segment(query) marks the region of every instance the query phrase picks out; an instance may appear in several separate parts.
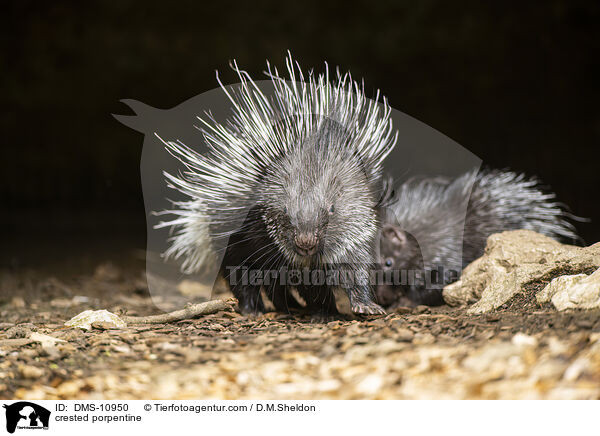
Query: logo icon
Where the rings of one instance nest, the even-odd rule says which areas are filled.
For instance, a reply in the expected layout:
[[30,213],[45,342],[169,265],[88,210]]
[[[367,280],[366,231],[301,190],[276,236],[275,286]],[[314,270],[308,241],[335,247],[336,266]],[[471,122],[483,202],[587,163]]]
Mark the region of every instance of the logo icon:
[[14,433],[16,429],[48,429],[50,416],[51,412],[43,407],[31,402],[22,401],[7,405],[2,405],[6,410],[6,428],[9,433]]

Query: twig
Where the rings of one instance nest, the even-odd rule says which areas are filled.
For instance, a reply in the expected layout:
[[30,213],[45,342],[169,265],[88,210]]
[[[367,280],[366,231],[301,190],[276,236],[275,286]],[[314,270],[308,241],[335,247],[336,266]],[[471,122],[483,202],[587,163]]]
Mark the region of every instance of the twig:
[[122,316],[121,318],[128,324],[158,324],[194,318],[200,316],[214,313],[218,311],[227,309],[230,305],[230,301],[216,300],[212,300],[210,301],[198,304],[191,304],[182,309],[167,313],[158,315],[142,316]]
[[27,345],[36,342],[34,340],[26,338],[18,338],[16,339],[8,339],[0,340],[0,347],[15,347]]

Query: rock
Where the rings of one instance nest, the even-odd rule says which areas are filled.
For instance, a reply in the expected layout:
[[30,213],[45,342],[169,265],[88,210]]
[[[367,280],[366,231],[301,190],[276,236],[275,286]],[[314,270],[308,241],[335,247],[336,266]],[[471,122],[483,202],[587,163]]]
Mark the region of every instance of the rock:
[[414,337],[414,333],[410,330],[406,328],[399,328],[396,333],[396,339],[400,342],[410,342],[412,341]]
[[32,331],[35,327],[31,324],[21,324],[12,327],[7,330],[5,334],[8,339],[27,338],[31,335]]
[[554,306],[559,310],[572,309],[588,309],[600,307],[600,267],[592,274],[588,276],[584,274],[570,275],[561,276],[554,279],[536,296],[538,303],[545,303],[551,301]]
[[564,288],[569,288],[578,283],[584,278],[589,277],[585,274],[578,274],[574,275],[568,275],[560,276],[552,280],[543,290],[539,292],[536,296],[537,301],[541,304],[545,303],[550,302],[553,296],[560,292],[564,290]]
[[63,344],[66,342],[64,340],[51,336],[34,332],[30,335],[29,339],[41,343],[42,348],[46,355],[51,359],[56,359],[60,357],[60,353],[57,347],[58,344]]
[[99,330],[104,330],[119,329],[120,327],[116,325],[113,321],[95,321],[90,324],[91,328]]
[[587,247],[580,247],[563,244],[543,235],[527,230],[517,230],[491,235],[488,239],[484,255],[466,267],[459,281],[445,287],[443,291],[444,300],[451,306],[455,306],[472,304],[467,313],[484,313],[496,309],[504,304],[514,296],[522,292],[526,285],[537,282],[543,282],[564,274],[582,273],[600,267],[600,243]]
[[574,381],[578,379],[581,375],[590,365],[589,359],[583,358],[579,358],[572,363],[566,370],[564,373],[563,378],[568,381]]
[[42,345],[42,347],[53,346],[57,344],[55,343],[64,343],[65,341],[61,339],[51,336],[43,334],[37,333],[32,333],[29,338],[29,339],[33,341],[40,342]]
[[19,338],[15,339],[8,339],[0,340],[0,348],[16,347],[20,347],[26,345],[28,345],[36,341],[27,338]]
[[85,386],[85,382],[82,380],[68,380],[59,385],[56,390],[57,395],[62,398],[72,398],[81,391],[81,389]]
[[503,376],[509,371],[511,366],[521,365],[521,357],[522,353],[520,347],[509,343],[503,342],[501,343],[491,343],[471,352],[462,362],[463,367],[467,368],[474,373],[489,379],[499,378]]
[[380,318],[381,319],[377,319],[370,322],[369,323],[370,326],[378,328],[382,328],[386,326],[386,324],[385,320]]
[[11,305],[16,308],[22,308],[26,307],[26,303],[24,299],[22,297],[18,296],[14,296],[11,300]]
[[103,325],[114,325],[114,327],[121,328],[127,327],[127,324],[120,318],[116,315],[106,310],[87,310],[77,315],[64,324],[71,327],[78,327],[87,330],[92,330],[92,323],[106,323]]
[[29,379],[37,379],[43,376],[45,371],[41,368],[35,366],[29,365],[19,365],[19,371],[24,378]]
[[358,383],[356,387],[356,391],[361,394],[369,396],[377,394],[381,388],[384,382],[381,376],[374,374],[369,374],[362,380]]
[[418,333],[414,335],[413,343],[416,345],[429,345],[435,343],[435,338],[432,334],[428,333]]
[[539,344],[538,343],[537,339],[533,337],[520,332],[514,335],[511,342],[515,345],[519,346],[528,347],[535,347]]
[[403,314],[407,314],[412,312],[412,308],[404,306],[398,306],[392,310],[392,313]]

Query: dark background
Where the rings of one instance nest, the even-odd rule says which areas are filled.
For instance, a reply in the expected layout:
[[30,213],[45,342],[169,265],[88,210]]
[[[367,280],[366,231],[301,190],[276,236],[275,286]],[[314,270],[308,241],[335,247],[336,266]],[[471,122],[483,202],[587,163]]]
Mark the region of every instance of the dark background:
[[255,77],[261,76],[267,58],[280,67],[289,48],[304,68],[321,69],[325,60],[364,79],[367,89],[379,88],[388,97],[391,105],[453,138],[493,167],[507,167],[541,177],[577,215],[592,218],[592,223],[577,225],[587,243],[600,241],[599,163],[600,115],[599,103],[600,3],[596,1],[501,2],[387,1],[356,3],[256,1],[235,5],[228,2],[121,2],[46,2],[16,1],[3,4],[1,65],[2,134],[0,188],[3,242],[2,261],[18,268],[106,253],[121,253],[145,246],[145,220],[139,170],[142,135],[116,122],[110,113],[130,113],[118,100],[129,97],[159,108],[169,108],[216,86],[214,70],[219,69],[226,84],[236,80],[227,63],[233,58]]

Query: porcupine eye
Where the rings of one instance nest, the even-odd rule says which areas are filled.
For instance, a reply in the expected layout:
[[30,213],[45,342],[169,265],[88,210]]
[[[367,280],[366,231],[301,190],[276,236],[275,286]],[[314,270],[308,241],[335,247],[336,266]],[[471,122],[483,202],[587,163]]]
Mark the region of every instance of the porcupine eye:
[[393,259],[391,258],[387,258],[385,261],[385,266],[387,267],[391,267],[393,264]]
[[335,211],[335,208],[333,204],[330,207],[329,211],[329,215],[333,215]]

